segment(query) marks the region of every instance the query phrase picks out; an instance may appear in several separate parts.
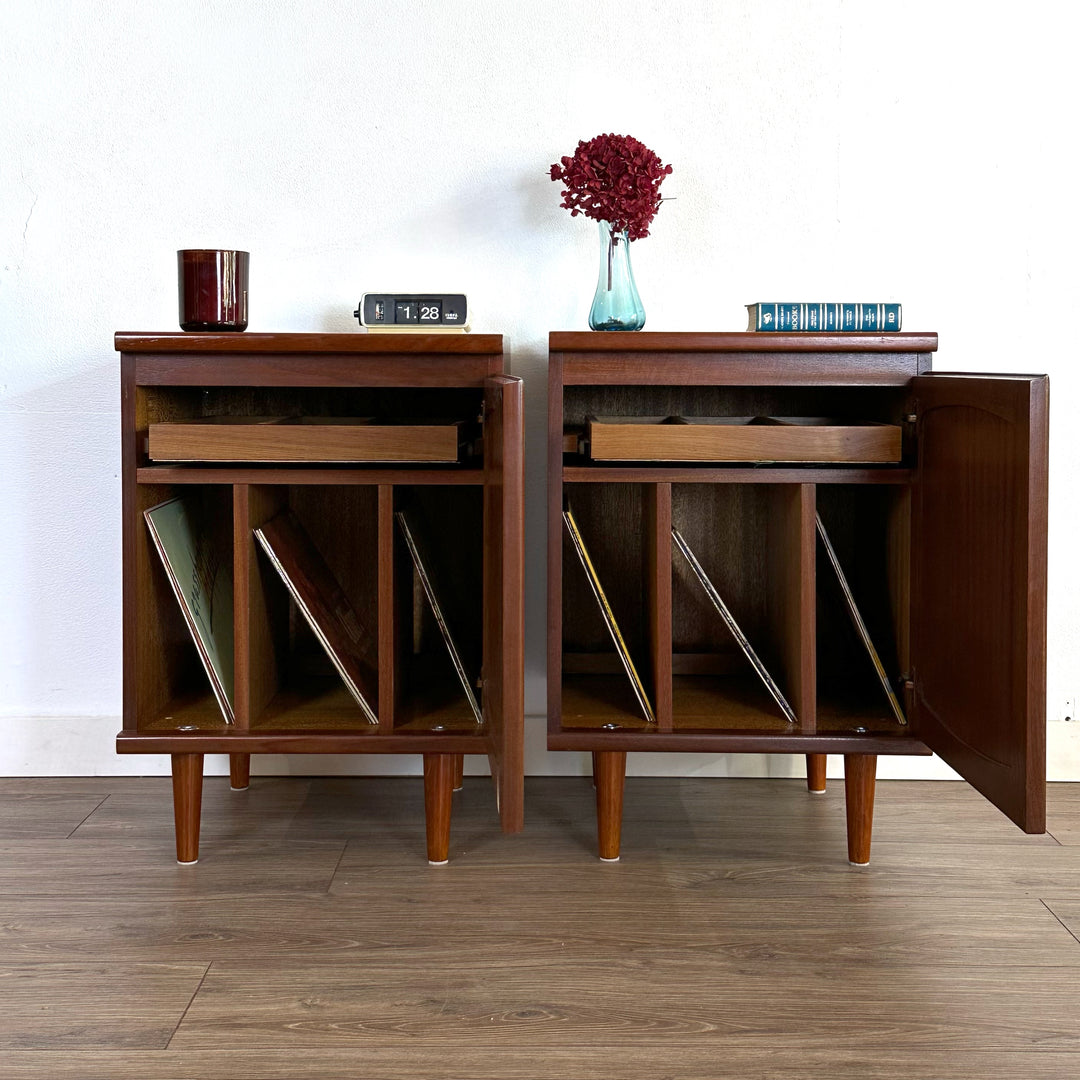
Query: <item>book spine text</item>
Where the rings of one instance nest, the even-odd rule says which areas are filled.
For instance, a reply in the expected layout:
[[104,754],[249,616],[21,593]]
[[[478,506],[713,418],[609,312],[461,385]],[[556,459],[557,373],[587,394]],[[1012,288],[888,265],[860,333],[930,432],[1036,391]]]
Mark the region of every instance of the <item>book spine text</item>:
[[840,302],[815,303],[793,302],[773,302],[748,305],[750,314],[749,329],[753,331],[772,332],[871,333],[897,333],[901,326],[901,304],[895,303]]

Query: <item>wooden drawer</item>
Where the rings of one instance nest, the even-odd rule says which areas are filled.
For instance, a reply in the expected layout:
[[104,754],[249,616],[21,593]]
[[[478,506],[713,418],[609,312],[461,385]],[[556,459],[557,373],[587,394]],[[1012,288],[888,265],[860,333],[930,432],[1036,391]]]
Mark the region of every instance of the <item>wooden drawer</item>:
[[224,416],[181,421],[150,423],[148,431],[148,456],[155,461],[251,462],[457,462],[465,424],[458,422],[386,423],[367,418],[289,417],[244,417]]
[[902,460],[901,426],[881,423],[855,423],[816,417],[676,417],[587,417],[586,425],[589,458],[598,461],[668,461],[827,462],[894,463]]

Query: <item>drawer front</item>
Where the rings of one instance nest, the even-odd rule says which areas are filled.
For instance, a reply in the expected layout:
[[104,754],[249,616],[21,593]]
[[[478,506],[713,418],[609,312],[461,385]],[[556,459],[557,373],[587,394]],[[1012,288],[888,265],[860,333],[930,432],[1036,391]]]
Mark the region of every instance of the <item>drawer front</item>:
[[587,422],[590,458],[597,461],[688,461],[717,462],[728,461],[897,463],[902,459],[901,429],[898,425],[837,423],[811,418],[760,418],[756,417],[678,418],[590,418]]

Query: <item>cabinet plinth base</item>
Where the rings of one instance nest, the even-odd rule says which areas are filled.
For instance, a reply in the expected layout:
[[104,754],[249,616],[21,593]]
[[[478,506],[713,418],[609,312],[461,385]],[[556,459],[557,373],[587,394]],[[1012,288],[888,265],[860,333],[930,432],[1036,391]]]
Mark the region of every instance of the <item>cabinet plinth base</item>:
[[546,745],[549,751],[601,751],[608,749],[636,752],[665,753],[717,753],[792,754],[856,754],[930,756],[932,752],[923,742],[900,729],[896,734],[877,733],[873,734],[832,734],[768,733],[728,730],[718,732],[700,731],[619,730],[610,732],[562,727],[549,732]]

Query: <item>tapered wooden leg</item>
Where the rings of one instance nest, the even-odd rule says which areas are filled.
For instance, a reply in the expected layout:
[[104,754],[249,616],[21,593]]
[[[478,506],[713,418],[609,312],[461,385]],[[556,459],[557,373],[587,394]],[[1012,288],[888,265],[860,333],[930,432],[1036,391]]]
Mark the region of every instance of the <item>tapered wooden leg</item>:
[[826,789],[826,776],[827,754],[806,754],[806,770],[808,790],[812,793],[824,793]]
[[877,755],[849,754],[845,756],[845,780],[848,853],[849,861],[854,865],[869,865],[871,844]]
[[455,772],[454,754],[426,753],[424,757],[424,787],[428,862],[432,865],[444,865],[448,860],[453,787]]
[[452,756],[454,757],[454,769],[453,788],[454,792],[462,790],[463,786],[464,770],[464,754],[457,754]]
[[202,787],[203,779],[203,753],[177,753],[172,755],[172,770],[177,861],[183,865],[192,864],[198,861]]
[[620,854],[621,828],[626,765],[626,751],[601,751],[594,753],[594,777],[596,792],[599,846],[599,856],[604,861],[618,861]]
[[243,790],[249,788],[250,778],[250,755],[242,753],[231,753],[229,757],[230,761],[230,786],[232,790]]
[[597,785],[596,777],[597,775],[597,752],[593,751],[591,754],[592,766],[592,781],[594,789]]

